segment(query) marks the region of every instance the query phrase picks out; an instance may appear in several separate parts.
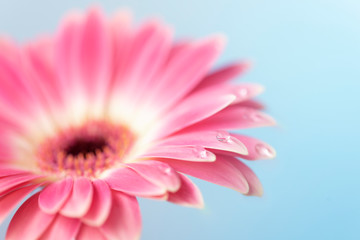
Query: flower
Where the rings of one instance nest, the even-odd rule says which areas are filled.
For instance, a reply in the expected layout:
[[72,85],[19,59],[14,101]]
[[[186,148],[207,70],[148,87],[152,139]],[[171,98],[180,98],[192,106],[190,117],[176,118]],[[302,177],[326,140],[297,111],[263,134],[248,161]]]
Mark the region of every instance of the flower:
[[201,207],[204,201],[199,190],[185,174],[237,190],[244,195],[262,195],[262,189],[258,178],[239,158],[250,160],[272,158],[276,154],[269,145],[253,138],[229,132],[230,130],[273,125],[275,120],[260,111],[263,106],[251,99],[263,90],[260,85],[247,83],[231,84],[230,80],[244,71],[249,64],[240,62],[210,73],[209,70],[220,53],[224,43],[222,36],[216,36],[200,40],[173,42],[171,28],[156,20],[148,21],[138,28],[132,28],[129,13],[121,11],[108,21],[99,9],[94,8],[85,13],[71,13],[66,17],[57,33],[20,46],[5,38],[0,38],[0,218],[0,222],[30,194],[38,190],[20,206],[9,226],[6,239],[138,239],[141,231],[141,219],[136,197],[159,199],[186,206]]

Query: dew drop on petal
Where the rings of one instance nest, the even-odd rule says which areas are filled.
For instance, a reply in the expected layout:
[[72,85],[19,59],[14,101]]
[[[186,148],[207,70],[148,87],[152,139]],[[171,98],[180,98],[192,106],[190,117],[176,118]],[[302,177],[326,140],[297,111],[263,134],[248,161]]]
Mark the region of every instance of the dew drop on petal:
[[260,113],[256,112],[249,112],[251,113],[246,113],[242,115],[242,117],[245,121],[246,120],[254,122],[260,122],[264,120],[264,118]]
[[218,131],[216,137],[216,138],[219,142],[226,143],[230,143],[232,141],[231,138],[231,137],[228,132],[224,131]]
[[241,98],[245,98],[247,97],[249,93],[248,89],[244,88],[240,88],[237,92],[237,96]]
[[198,158],[199,157],[201,159],[205,159],[209,158],[209,154],[207,150],[200,146],[196,146],[195,148],[194,146],[194,152]]
[[260,143],[255,146],[255,148],[256,152],[261,156],[268,158],[273,158],[275,155],[274,151],[269,147],[264,144]]

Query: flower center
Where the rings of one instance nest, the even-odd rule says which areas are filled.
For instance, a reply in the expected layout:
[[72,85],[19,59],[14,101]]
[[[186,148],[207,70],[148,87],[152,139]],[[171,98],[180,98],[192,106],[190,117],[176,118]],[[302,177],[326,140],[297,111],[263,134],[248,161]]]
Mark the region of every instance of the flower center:
[[82,176],[93,177],[117,163],[122,161],[134,141],[134,135],[125,127],[121,125],[116,125],[106,122],[93,121],[85,124],[79,127],[72,127],[59,132],[56,136],[46,139],[40,146],[37,151],[38,165],[41,170],[49,173],[62,174],[76,176]]

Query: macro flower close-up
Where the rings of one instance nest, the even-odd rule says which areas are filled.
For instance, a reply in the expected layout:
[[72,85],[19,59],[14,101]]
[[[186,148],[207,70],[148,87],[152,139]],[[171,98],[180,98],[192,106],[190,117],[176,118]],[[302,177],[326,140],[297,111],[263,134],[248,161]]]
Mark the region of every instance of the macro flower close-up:
[[51,35],[44,35],[20,45],[8,37],[0,37],[0,222],[16,209],[6,234],[6,239],[117,239],[130,240],[139,239],[141,235],[141,216],[137,198],[150,198],[190,207],[202,208],[204,203],[201,192],[188,176],[197,178],[235,190],[245,195],[261,196],[263,191],[261,184],[254,172],[246,165],[246,161],[275,158],[275,150],[263,141],[241,134],[237,130],[275,125],[275,121],[263,112],[263,105],[253,98],[263,92],[263,86],[254,83],[230,82],[249,69],[249,61],[240,61],[218,68],[213,67],[225,44],[224,36],[216,35],[196,40],[174,40],[172,28],[158,20],[152,19],[134,27],[129,11],[120,11],[107,18],[97,7],[84,12],[70,12],[63,20],[57,32]]

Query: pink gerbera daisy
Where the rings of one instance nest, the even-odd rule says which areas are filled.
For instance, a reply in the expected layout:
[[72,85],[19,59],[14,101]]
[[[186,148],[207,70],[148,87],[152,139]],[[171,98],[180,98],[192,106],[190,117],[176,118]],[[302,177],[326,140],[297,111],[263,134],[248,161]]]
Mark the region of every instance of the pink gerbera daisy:
[[155,20],[146,22],[138,28],[131,27],[129,14],[121,11],[108,21],[98,9],[93,9],[84,14],[74,13],[67,15],[55,37],[44,37],[20,47],[9,40],[0,38],[0,223],[7,217],[26,196],[38,189],[36,193],[26,200],[16,212],[8,228],[7,239],[118,239],[131,240],[140,238],[141,220],[136,196],[164,200],[185,206],[202,207],[203,200],[198,189],[185,174],[234,189],[245,195],[262,195],[262,188],[255,174],[238,158],[249,160],[272,158],[276,154],[269,145],[250,137],[228,132],[230,130],[273,125],[275,120],[259,111],[263,107],[251,98],[263,91],[260,85],[242,83],[234,85],[228,82],[247,68],[247,63],[237,63],[209,74],[209,70],[223,48],[223,38],[218,36],[195,41],[173,42],[171,28]]

